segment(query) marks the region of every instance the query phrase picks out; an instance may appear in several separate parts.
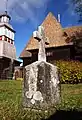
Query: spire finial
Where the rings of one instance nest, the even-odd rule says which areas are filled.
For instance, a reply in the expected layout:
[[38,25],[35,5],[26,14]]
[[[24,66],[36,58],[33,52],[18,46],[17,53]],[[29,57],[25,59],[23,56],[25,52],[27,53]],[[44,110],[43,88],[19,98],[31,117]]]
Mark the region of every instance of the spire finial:
[[7,11],[5,11],[6,16],[7,15]]
[[7,10],[8,4],[8,0],[5,1],[6,7],[5,13],[7,14]]
[[58,12],[58,21],[60,24],[61,21],[60,14]]

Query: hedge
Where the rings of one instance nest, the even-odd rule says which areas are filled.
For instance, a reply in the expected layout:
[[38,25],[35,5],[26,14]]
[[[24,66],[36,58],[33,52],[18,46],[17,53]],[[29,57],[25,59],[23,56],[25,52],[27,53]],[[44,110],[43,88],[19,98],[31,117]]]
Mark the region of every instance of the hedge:
[[71,84],[75,84],[82,83],[82,63],[78,61],[64,61],[58,60],[60,61],[56,61],[56,64],[58,67],[60,75],[60,79],[61,83],[66,84],[70,83]]

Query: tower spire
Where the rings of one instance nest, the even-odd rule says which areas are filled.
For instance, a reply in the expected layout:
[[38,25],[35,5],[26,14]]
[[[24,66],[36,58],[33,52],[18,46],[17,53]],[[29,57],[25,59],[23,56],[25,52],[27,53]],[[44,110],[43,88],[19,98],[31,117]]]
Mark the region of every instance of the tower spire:
[[11,19],[11,18],[8,14],[8,0],[4,0],[5,5],[5,9],[4,13],[0,14],[0,22],[7,22],[8,23]]
[[6,15],[7,15],[8,10],[7,12],[8,4],[8,0],[5,0],[5,7],[6,7],[5,11]]
[[58,14],[58,22],[60,23],[61,22],[61,18],[59,12]]

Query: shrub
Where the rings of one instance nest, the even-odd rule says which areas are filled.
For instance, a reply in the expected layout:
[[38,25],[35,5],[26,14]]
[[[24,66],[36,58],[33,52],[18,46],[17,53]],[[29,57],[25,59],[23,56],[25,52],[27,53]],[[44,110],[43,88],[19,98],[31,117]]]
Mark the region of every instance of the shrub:
[[82,83],[82,63],[78,61],[62,61],[58,60],[60,61],[56,61],[56,63],[58,67],[60,73],[60,77],[61,83],[65,83],[63,84],[67,83],[66,84],[70,83],[73,84]]

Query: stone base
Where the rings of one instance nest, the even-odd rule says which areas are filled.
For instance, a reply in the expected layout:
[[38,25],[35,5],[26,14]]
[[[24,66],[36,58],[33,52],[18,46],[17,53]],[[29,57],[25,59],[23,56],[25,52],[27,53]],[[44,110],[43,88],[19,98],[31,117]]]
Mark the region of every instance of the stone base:
[[25,67],[25,75],[24,79],[23,94],[23,105],[25,108],[40,109],[44,109],[42,110],[46,109],[45,110],[50,108],[51,107],[55,107],[58,103],[59,105],[60,99],[60,85],[57,67],[49,63],[42,61],[38,61],[36,62],[35,62]]

